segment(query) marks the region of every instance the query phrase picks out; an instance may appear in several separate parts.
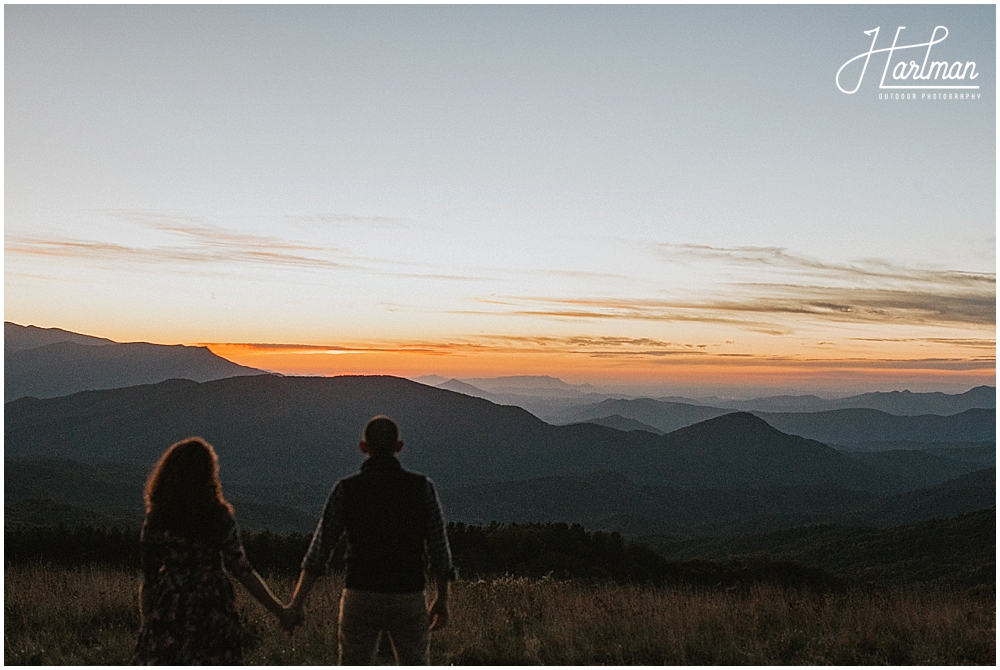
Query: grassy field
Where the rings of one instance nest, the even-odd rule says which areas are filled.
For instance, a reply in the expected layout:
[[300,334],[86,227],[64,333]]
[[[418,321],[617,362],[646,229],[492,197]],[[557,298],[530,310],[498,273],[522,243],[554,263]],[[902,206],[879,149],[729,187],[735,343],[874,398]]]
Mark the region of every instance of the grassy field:
[[[755,587],[743,592],[649,588],[508,577],[490,580],[457,582],[453,591],[452,625],[433,636],[431,661],[435,664],[756,664],[935,664],[995,664],[995,592],[889,590],[818,595],[775,587]],[[5,571],[4,664],[127,664],[130,659],[139,623],[136,604],[137,574],[108,568],[8,567]],[[340,577],[322,580],[310,599],[307,622],[291,639],[280,631],[269,615],[237,586],[245,637],[245,661],[249,664],[335,664],[337,656],[335,626]],[[278,597],[287,599],[293,584],[289,578],[269,579]]]

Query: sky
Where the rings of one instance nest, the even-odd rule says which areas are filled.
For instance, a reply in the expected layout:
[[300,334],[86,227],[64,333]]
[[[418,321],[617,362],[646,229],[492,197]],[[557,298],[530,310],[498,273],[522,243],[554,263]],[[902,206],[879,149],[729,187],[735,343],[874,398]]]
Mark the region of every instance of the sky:
[[384,374],[456,377],[545,374],[569,381],[692,393],[810,392],[830,395],[892,389],[957,392],[995,382],[996,138],[995,6],[4,6],[4,320],[128,341],[204,345],[238,363],[289,374]]

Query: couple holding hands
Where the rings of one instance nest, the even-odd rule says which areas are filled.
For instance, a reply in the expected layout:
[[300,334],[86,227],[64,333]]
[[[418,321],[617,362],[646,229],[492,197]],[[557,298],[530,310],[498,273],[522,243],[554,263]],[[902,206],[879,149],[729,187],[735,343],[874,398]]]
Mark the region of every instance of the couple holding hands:
[[[198,437],[175,443],[164,453],[147,481],[145,490],[146,514],[140,541],[142,580],[139,597],[142,622],[133,663],[148,665],[233,665],[242,663],[241,632],[233,588],[227,574],[232,575],[291,633],[304,619],[305,603],[339,539],[346,534],[347,546],[345,584],[341,597],[337,631],[340,664],[363,665],[372,663],[382,631],[389,635],[397,663],[415,665],[429,663],[429,633],[447,625],[449,584],[455,577],[442,511],[432,482],[427,477],[404,470],[395,456],[403,446],[396,423],[379,415],[367,423],[359,446],[367,457],[358,473],[337,482],[330,494],[308,550],[290,604],[282,605],[251,566],[243,548],[231,506],[222,495],[216,454],[210,445]],[[428,607],[424,593],[428,561],[435,591]]]

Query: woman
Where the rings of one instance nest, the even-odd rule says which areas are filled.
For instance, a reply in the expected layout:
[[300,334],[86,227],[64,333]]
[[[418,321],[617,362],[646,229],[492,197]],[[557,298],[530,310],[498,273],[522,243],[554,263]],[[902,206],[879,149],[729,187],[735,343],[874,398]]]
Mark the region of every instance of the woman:
[[200,438],[189,438],[171,446],[161,458],[147,481],[145,491],[146,515],[140,542],[142,576],[139,597],[142,623],[133,662],[142,665],[234,665],[242,662],[240,626],[232,584],[223,570],[223,566],[246,587],[248,591],[287,627],[297,616],[281,604],[250,565],[241,543],[232,508],[222,495],[216,455],[212,447]]

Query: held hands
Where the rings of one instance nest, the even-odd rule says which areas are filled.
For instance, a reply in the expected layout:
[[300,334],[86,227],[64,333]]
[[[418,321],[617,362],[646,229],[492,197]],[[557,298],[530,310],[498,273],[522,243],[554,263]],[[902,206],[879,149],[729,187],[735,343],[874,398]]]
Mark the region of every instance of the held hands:
[[294,632],[295,628],[304,623],[304,611],[300,608],[290,605],[283,607],[281,611],[278,615],[280,625],[285,632],[290,635]]
[[430,622],[429,630],[434,631],[442,629],[447,625],[449,618],[449,612],[447,600],[440,598],[436,598],[429,608]]

